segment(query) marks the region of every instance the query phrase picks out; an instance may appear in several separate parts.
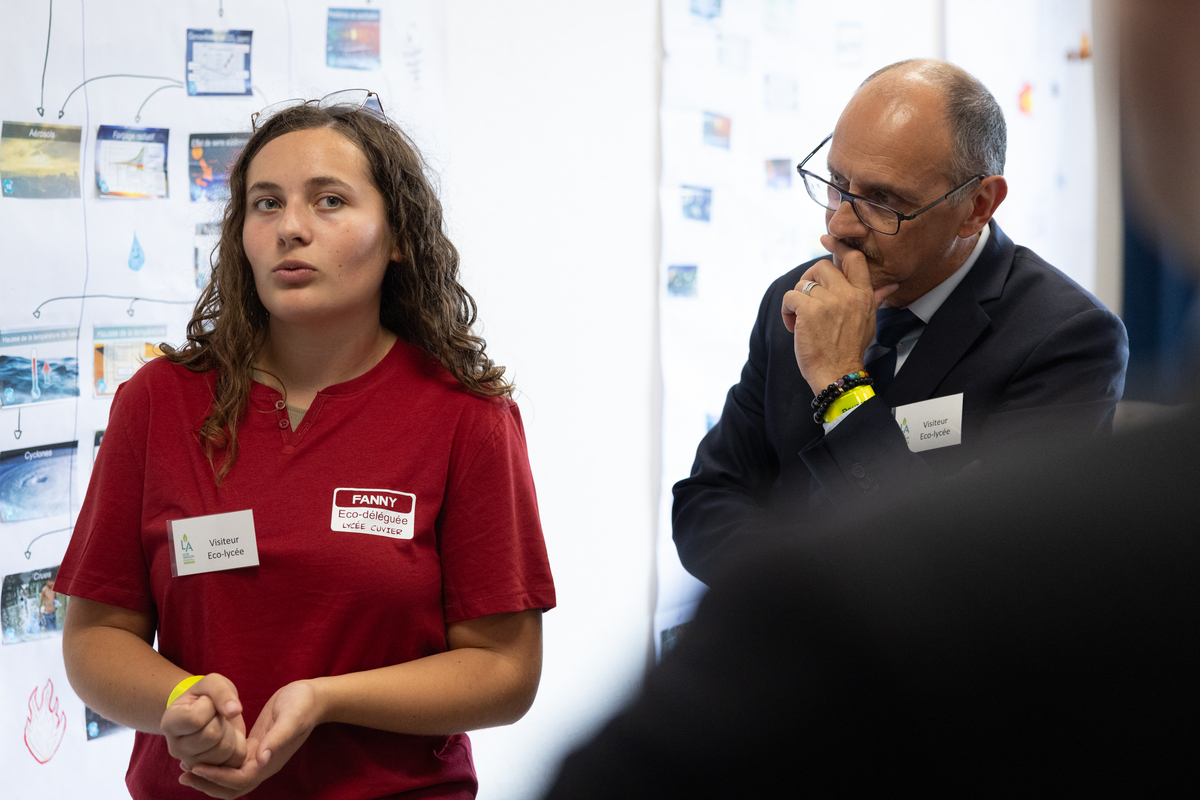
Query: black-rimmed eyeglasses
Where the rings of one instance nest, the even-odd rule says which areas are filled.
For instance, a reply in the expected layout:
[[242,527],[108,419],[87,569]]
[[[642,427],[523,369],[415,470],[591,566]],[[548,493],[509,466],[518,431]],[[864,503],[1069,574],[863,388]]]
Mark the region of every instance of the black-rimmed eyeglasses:
[[850,202],[857,217],[868,228],[887,235],[895,235],[899,230],[901,222],[911,220],[940,204],[973,182],[984,179],[985,175],[975,175],[933,202],[911,214],[904,214],[888,206],[845,191],[804,168],[805,164],[833,138],[830,133],[796,168],[802,178],[808,193],[816,203],[831,211],[837,211],[843,202]]
[[297,98],[281,101],[267,106],[251,115],[252,130],[257,132],[257,126],[264,123],[272,117],[285,109],[301,105],[316,104],[319,109],[338,115],[350,114],[365,108],[379,118],[386,120],[378,94],[366,89],[346,89],[331,93],[317,100],[308,100]]

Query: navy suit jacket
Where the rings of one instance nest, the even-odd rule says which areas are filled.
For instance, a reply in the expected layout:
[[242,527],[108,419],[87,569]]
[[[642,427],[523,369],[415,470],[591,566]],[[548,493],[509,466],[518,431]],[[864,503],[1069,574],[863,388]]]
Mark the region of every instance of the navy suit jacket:
[[547,800],[841,797],[1024,797],[1169,796],[1194,783],[1195,755],[1200,748],[1200,538],[1195,527],[1200,511],[1200,410],[1189,416],[1041,458],[1023,458],[1015,468],[966,478],[938,504],[919,496],[873,517],[851,517],[825,531],[748,549],[722,567],[677,645],[650,674],[641,695],[567,762]]
[[[1027,248],[1016,246],[992,220],[990,238],[972,269],[936,312],[886,392],[859,406],[828,435],[812,418],[812,392],[796,364],[793,338],[781,320],[782,297],[814,262],[803,264],[775,281],[765,295],[749,342],[749,356],[738,383],[729,391],[720,421],[701,441],[691,475],[674,486],[673,533],[683,566],[702,580],[709,581],[714,568],[738,548],[766,536],[765,530],[793,530],[829,512],[882,506],[951,476],[1014,445],[1111,430],[1112,413],[1123,391],[1129,343],[1122,322],[1097,299]],[[962,444],[912,454],[891,413],[896,406],[963,393]]]

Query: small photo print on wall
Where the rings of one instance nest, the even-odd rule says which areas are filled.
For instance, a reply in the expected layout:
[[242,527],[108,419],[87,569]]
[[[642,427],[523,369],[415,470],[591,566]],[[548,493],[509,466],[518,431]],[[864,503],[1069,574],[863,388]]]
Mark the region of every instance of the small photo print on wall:
[[144,326],[94,326],[94,390],[97,397],[114,395],[118,386],[128,380],[145,363],[163,354],[155,343],[165,340],[167,329],[165,325]]
[[249,133],[196,133],[189,136],[189,183],[190,199],[194,202],[204,201],[224,202],[229,199],[228,181],[230,172],[238,156],[249,139]]
[[704,144],[729,149],[731,133],[731,118],[710,112],[704,112],[703,127]]
[[54,590],[54,584],[58,569],[57,565],[49,568],[7,575],[0,586],[0,640],[6,645],[21,643],[61,635],[69,597]]
[[218,222],[196,223],[194,238],[194,281],[197,289],[204,289],[210,277],[212,260],[215,256],[215,249],[219,242],[222,224]]
[[376,70],[380,68],[380,24],[381,12],[377,9],[346,9],[330,8],[328,13],[326,62],[328,67],[365,70]]
[[59,328],[55,329],[32,329],[0,330],[0,406],[4,407],[49,401],[71,399],[79,396],[78,377],[78,361],[75,355],[79,328]]
[[764,106],[768,111],[788,113],[797,111],[799,107],[799,85],[797,79],[789,75],[775,74],[767,74],[764,78]]
[[709,223],[711,215],[712,192],[710,188],[690,186],[681,186],[682,213],[685,218]]
[[4,121],[0,129],[0,196],[7,198],[27,198],[48,199],[81,197],[80,180],[81,127]]
[[188,29],[186,60],[187,90],[189,96],[238,95],[251,95],[251,45],[253,32],[246,30],[215,31],[210,29]]
[[669,295],[680,297],[695,297],[696,291],[697,265],[673,265],[668,267],[668,274],[667,289]]
[[85,725],[87,740],[90,741],[123,730],[128,730],[126,727],[104,717],[85,705]]
[[770,159],[765,161],[766,175],[766,187],[773,189],[783,189],[790,188],[792,184],[793,165],[791,159]]
[[167,164],[168,129],[154,128],[135,128],[101,125],[98,130],[96,140],[95,175],[97,192],[99,197],[148,198],[166,198],[168,193]]
[[72,441],[4,451],[0,451],[0,523],[6,523],[45,518],[67,513],[72,486],[71,479],[78,442]]

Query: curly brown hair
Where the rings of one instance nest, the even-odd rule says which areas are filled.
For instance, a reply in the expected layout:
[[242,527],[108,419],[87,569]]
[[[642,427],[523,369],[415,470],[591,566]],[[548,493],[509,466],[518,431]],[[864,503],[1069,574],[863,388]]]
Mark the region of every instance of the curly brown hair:
[[236,161],[228,179],[231,196],[223,216],[220,239],[213,256],[211,278],[198,299],[187,329],[187,344],[178,348],[163,343],[164,357],[193,371],[218,371],[212,407],[198,434],[218,485],[238,460],[237,430],[245,415],[253,381],[254,364],[267,338],[269,314],[259,298],[242,239],[246,212],[247,175],[250,163],[267,143],[289,132],[331,127],[355,144],[365,156],[373,184],[383,197],[387,221],[402,255],[388,265],[383,281],[380,321],[384,327],[438,359],[467,389],[485,396],[512,396],[515,386],[503,377],[505,369],[486,357],[486,341],[472,332],[478,305],[458,281],[459,254],[443,231],[443,209],[427,176],[428,167],[411,139],[394,123],[365,108],[347,113],[344,108],[321,109],[311,103],[290,107],[274,115],[257,129]]

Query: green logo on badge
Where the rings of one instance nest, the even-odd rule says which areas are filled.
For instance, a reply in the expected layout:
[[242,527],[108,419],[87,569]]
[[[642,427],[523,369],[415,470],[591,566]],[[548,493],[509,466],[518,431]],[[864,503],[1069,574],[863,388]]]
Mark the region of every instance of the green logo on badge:
[[186,564],[193,564],[195,559],[193,548],[188,539],[186,534],[183,534],[181,541],[181,547],[183,563]]

